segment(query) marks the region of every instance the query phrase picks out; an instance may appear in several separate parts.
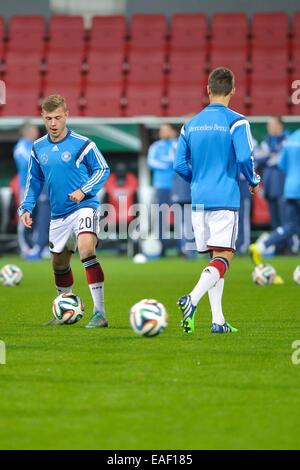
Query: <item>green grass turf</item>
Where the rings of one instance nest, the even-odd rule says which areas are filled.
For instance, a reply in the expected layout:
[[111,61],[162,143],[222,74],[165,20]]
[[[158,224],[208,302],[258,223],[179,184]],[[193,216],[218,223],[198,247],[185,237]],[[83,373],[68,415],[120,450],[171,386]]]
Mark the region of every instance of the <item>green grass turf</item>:
[[[110,328],[90,330],[83,327],[90,318],[92,306],[83,268],[76,255],[72,263],[75,280],[74,291],[84,299],[86,309],[85,316],[78,324],[70,326],[43,327],[42,323],[51,318],[51,303],[56,294],[49,260],[27,263],[16,257],[0,258],[0,267],[9,262],[17,263],[25,273],[21,285],[14,288],[0,287],[0,337],[7,345],[7,364],[0,366],[0,449],[276,449],[300,448],[299,430],[300,414],[300,365],[292,365],[292,342],[300,339],[300,287],[292,282],[292,272],[300,258],[277,258],[270,261],[286,281],[285,285],[262,287],[253,284],[251,277],[252,266],[248,258],[234,258],[231,270],[227,273],[223,301],[226,319],[240,330],[238,334],[210,335],[211,317],[207,295],[199,303],[195,335],[186,337],[179,326],[180,318],[176,304],[177,298],[191,290],[206,262],[204,258],[193,262],[173,258],[149,262],[144,265],[136,265],[126,258],[103,257],[102,263],[106,277],[105,293]],[[169,325],[163,333],[153,338],[136,337],[129,325],[128,314],[130,306],[144,297],[156,298],[165,304],[169,315]]]

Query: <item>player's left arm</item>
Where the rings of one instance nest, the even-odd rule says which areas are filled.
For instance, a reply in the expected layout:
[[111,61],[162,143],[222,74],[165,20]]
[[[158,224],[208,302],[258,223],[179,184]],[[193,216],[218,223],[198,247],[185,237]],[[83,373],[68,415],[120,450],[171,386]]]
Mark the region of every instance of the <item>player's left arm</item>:
[[254,165],[253,150],[253,141],[250,128],[249,122],[245,119],[241,119],[234,123],[230,130],[235,151],[236,157],[239,167],[241,171],[245,177],[249,185],[249,189],[251,194],[255,194],[258,190],[258,186],[260,182],[260,177],[255,171]]
[[104,157],[95,144],[94,144],[87,153],[84,157],[84,161],[86,165],[90,168],[92,173],[90,178],[79,188],[73,192],[69,194],[69,198],[75,202],[79,203],[83,198],[87,195],[93,196],[97,194],[99,190],[103,187],[110,173],[109,167]]
[[190,151],[187,142],[186,137],[185,126],[182,126],[181,132],[176,148],[173,166],[174,170],[185,180],[190,183],[192,179],[192,173],[190,161]]

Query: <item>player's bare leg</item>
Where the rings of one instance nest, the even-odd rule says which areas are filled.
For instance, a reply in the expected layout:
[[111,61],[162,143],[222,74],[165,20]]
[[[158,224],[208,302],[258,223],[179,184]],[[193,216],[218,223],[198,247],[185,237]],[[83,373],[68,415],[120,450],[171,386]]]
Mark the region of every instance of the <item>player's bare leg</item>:
[[[59,253],[51,253],[51,260],[54,273],[55,280],[57,292],[58,296],[63,293],[68,293],[72,292],[73,280],[73,276],[72,271],[70,265],[70,261],[72,254],[65,246],[63,252]],[[53,317],[51,321],[45,324],[45,326],[61,324],[58,320]]]
[[78,237],[78,249],[79,255],[84,267],[85,267],[87,279],[93,300],[94,306],[93,315],[86,328],[107,327],[108,323],[105,312],[104,301],[104,274],[100,264],[96,257],[97,236],[93,233],[80,233]]

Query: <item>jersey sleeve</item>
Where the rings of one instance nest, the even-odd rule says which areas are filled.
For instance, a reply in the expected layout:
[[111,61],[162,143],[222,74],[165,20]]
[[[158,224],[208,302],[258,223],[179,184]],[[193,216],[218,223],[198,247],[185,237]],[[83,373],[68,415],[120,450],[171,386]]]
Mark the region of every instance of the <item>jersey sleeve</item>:
[[237,162],[239,165],[241,171],[250,185],[255,186],[260,183],[260,176],[256,173],[254,168],[253,149],[252,137],[249,122],[245,118],[241,118],[232,124],[230,130],[235,151]]
[[173,167],[176,173],[177,173],[185,180],[190,183],[192,179],[191,161],[190,150],[186,138],[186,133],[185,126],[182,126],[181,132],[176,149],[175,154]]
[[31,215],[34,208],[37,200],[42,190],[45,180],[44,175],[41,169],[40,164],[33,147],[32,149],[28,167],[27,180],[24,196],[24,199],[18,209],[19,217],[27,210]]
[[98,192],[104,185],[110,173],[109,167],[104,157],[97,147],[95,143],[91,142],[88,146],[86,151],[83,157],[85,163],[91,172],[91,176],[80,188],[84,194],[91,196],[95,196]]
[[170,153],[166,154],[165,152],[164,156],[159,149],[159,142],[155,142],[149,147],[147,159],[149,168],[152,170],[160,169],[163,170],[168,170],[170,167],[171,163],[171,158]]
[[286,147],[284,146],[279,156],[279,160],[278,167],[280,169],[286,173],[287,169],[287,154]]
[[14,159],[17,167],[18,174],[26,172],[28,169],[28,159],[24,154],[21,147],[19,146],[17,146],[14,151],[13,154]]

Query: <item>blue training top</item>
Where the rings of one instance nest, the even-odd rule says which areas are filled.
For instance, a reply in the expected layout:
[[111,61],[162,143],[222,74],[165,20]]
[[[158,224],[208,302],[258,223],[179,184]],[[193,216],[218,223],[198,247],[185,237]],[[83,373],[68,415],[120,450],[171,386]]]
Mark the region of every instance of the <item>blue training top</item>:
[[[26,211],[32,212],[45,181],[49,194],[52,217],[61,217],[84,207],[99,208],[97,193],[105,183],[109,175],[110,171],[106,161],[94,142],[85,137],[67,129],[67,136],[58,142],[53,142],[48,134],[35,141],[32,148],[24,200],[18,210],[20,216]],[[84,192],[85,196],[81,202],[77,203],[69,199],[69,194],[80,188]]]
[[177,137],[176,139],[169,139],[171,140],[164,139],[158,140],[151,144],[148,151],[148,164],[150,169],[153,170],[153,187],[161,189],[171,189],[174,175],[173,164],[174,154],[177,141]]
[[174,170],[191,184],[192,210],[203,210],[202,204],[205,210],[238,210],[240,205],[239,176],[240,170],[250,185],[256,186],[260,181],[259,175],[255,173],[252,153],[253,149],[252,138],[249,123],[244,116],[219,103],[212,103],[185,124],[182,128],[174,159]]
[[298,131],[293,132],[286,142],[282,150],[278,167],[285,172],[286,175],[284,189],[284,197],[288,199],[300,199],[300,130],[296,130]]

